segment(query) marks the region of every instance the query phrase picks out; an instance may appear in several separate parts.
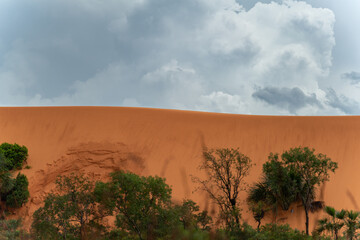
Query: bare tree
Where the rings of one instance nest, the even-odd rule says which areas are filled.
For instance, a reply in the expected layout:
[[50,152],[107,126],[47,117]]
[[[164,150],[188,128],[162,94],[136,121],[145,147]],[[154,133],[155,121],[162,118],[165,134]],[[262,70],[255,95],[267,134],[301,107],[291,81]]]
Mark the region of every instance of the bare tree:
[[244,178],[247,176],[252,165],[250,158],[239,152],[239,149],[233,149],[223,148],[203,152],[204,160],[199,169],[204,170],[208,173],[208,177],[205,181],[197,177],[192,178],[194,181],[200,184],[200,189],[206,191],[219,207],[221,219],[225,221],[226,227],[232,229],[240,226],[241,212],[241,208],[239,204],[240,191],[244,190],[245,186]]

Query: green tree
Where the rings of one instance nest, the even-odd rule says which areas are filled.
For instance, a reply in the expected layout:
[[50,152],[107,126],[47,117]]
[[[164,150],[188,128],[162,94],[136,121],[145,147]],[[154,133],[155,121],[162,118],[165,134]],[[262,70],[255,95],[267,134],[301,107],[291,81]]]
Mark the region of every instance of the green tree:
[[344,220],[345,226],[345,233],[348,239],[351,240],[356,236],[356,232],[359,228],[359,219],[360,213],[352,210],[346,212],[346,216]]
[[183,200],[182,204],[180,205],[175,205],[173,208],[176,213],[181,224],[185,230],[210,230],[210,225],[212,221],[212,217],[208,216],[207,211],[201,211],[200,213],[200,209],[199,207],[194,201],[190,200]]
[[309,235],[309,212],[312,208],[316,193],[316,187],[322,183],[329,180],[330,173],[335,171],[338,167],[336,162],[330,161],[332,160],[325,155],[320,153],[315,155],[315,150],[307,147],[296,147],[284,152],[281,157],[284,165],[290,172],[290,174],[294,174],[297,180],[297,191],[305,212],[306,221],[305,222],[306,230],[306,234]]
[[29,240],[31,239],[31,235],[21,228],[21,223],[22,223],[20,219],[12,219],[10,220],[0,220],[0,239],[3,240]]
[[33,215],[33,219],[32,230],[35,236],[39,239],[95,239],[96,234],[102,231],[101,219],[103,218],[103,215],[99,214],[98,207],[93,193],[94,185],[88,178],[82,175],[71,174],[68,176],[59,176],[56,181],[56,191],[47,195],[44,202],[44,206],[35,211]]
[[[272,209],[275,217],[275,223],[279,208],[285,211],[287,211],[292,203],[298,201],[297,187],[297,183],[296,176],[290,173],[289,169],[287,169],[279,159],[278,154],[273,154],[271,153],[268,158],[267,162],[263,164],[263,168],[262,179],[258,182],[252,185],[249,190],[249,194],[247,198],[248,203],[252,206],[257,205],[261,202],[262,211],[268,210]],[[257,209],[258,212],[261,209]]]
[[213,199],[220,209],[220,216],[225,222],[227,228],[235,230],[240,228],[241,210],[239,197],[240,191],[244,190],[245,184],[244,179],[249,173],[251,166],[251,159],[243,154],[237,149],[232,149],[225,148],[221,149],[211,150],[203,152],[204,160],[199,169],[205,170],[208,175],[207,179],[203,180],[193,176],[194,181],[200,184],[200,188],[208,193],[211,199]]
[[10,170],[17,169],[21,169],[22,166],[24,162],[26,162],[28,155],[28,150],[25,146],[21,146],[15,143],[13,144],[6,143],[2,143],[0,146],[0,152],[2,152],[5,158],[4,164],[6,169],[10,171]]
[[29,183],[26,176],[22,174],[19,173],[16,178],[10,191],[7,193],[6,198],[6,205],[10,207],[16,208],[20,208],[21,207],[28,201],[29,195],[28,187]]
[[171,199],[171,188],[165,183],[165,179],[155,176],[143,177],[129,172],[119,171],[111,174],[111,181],[107,183],[99,182],[96,183],[95,193],[99,202],[103,204],[111,216],[114,212],[116,216],[115,224],[121,232],[128,232],[132,237],[136,236],[140,239],[159,238],[164,237],[169,234],[176,218],[173,211],[170,211]]
[[293,230],[288,224],[284,225],[270,224],[265,224],[267,225],[261,227],[259,232],[249,238],[249,240],[311,240],[312,238],[304,233],[297,230]]
[[318,222],[318,226],[316,230],[319,234],[320,234],[326,231],[331,232],[331,233],[335,240],[339,238],[340,231],[341,229],[344,225],[344,220],[347,213],[345,210],[337,211],[332,207],[328,206],[326,206],[324,210],[328,215],[328,217],[319,220]]
[[261,230],[260,229],[261,222],[264,217],[267,210],[265,203],[263,201],[260,201],[256,202],[248,202],[249,204],[250,212],[251,210],[254,220],[258,223],[257,227],[257,231]]
[[[1,173],[0,174],[0,201],[6,203],[6,200],[7,196],[11,191],[14,187],[14,184],[15,182],[10,172],[3,172]],[[3,215],[5,209],[3,207],[1,210],[1,214]],[[3,218],[3,217],[4,216],[0,217]]]
[[[8,161],[2,149],[0,149],[0,201],[6,203],[1,205],[1,210],[0,214],[2,219],[5,218],[5,212],[7,207],[18,208],[28,201],[29,194],[28,187],[28,181],[26,176],[20,173],[18,173],[17,177],[14,179],[7,165]],[[0,145],[3,146],[4,144]]]

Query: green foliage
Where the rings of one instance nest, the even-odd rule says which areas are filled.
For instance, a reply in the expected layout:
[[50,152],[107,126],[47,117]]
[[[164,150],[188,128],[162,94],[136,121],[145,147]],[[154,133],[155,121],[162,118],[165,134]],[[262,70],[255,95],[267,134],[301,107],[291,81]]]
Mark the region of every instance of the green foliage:
[[6,201],[6,197],[8,194],[13,189],[15,184],[15,180],[12,177],[11,173],[9,172],[5,172],[0,174],[0,192],[1,200]]
[[[200,212],[196,203],[190,200],[186,200],[180,205],[172,205],[171,200],[171,188],[165,183],[165,179],[157,177],[144,177],[128,172],[119,171],[111,174],[111,182],[96,182],[95,186],[89,179],[81,175],[59,176],[56,182],[56,191],[47,195],[44,206],[34,212],[32,228],[33,236],[37,239],[160,239],[173,239],[173,234],[177,232],[181,235],[207,236],[211,221],[206,211]],[[107,216],[115,216],[115,222],[106,224],[103,220]]]
[[268,201],[269,203],[273,203],[273,208],[277,209],[278,205],[284,211],[288,210],[291,204],[297,201],[297,188],[298,176],[294,174],[290,169],[286,168],[283,163],[279,161],[278,154],[273,154],[271,153],[268,158],[270,160],[263,165],[264,183],[268,188],[268,191],[270,194]]
[[220,207],[220,219],[222,219],[228,229],[237,229],[240,227],[241,211],[239,196],[240,191],[244,190],[245,183],[243,179],[247,176],[252,165],[250,158],[239,152],[239,149],[229,149],[226,148],[222,149],[217,149],[203,152],[204,157],[204,161],[200,168],[206,171],[208,175],[208,179],[204,180],[194,177],[193,180],[201,185],[201,188],[208,193],[210,197]]
[[12,188],[6,196],[6,205],[10,207],[17,208],[21,207],[22,205],[28,201],[29,195],[28,186],[29,184],[26,176],[22,174],[19,173],[16,178],[13,184]]
[[212,222],[212,218],[208,215],[207,211],[205,211],[199,212],[199,207],[194,201],[190,200],[184,200],[182,204],[183,205],[177,205],[173,208],[177,215],[178,220],[180,221],[183,228],[183,229],[192,231],[195,230],[210,230],[210,226]]
[[47,195],[44,206],[35,211],[33,218],[32,230],[36,239],[58,239],[62,238],[67,239],[86,239],[90,236],[98,234],[104,229],[100,223],[103,216],[99,214],[98,207],[93,192],[94,184],[85,176],[72,174],[68,176],[59,176],[56,181],[56,192]]
[[211,231],[205,231],[197,229],[190,230],[182,229],[177,230],[179,231],[174,231],[170,237],[166,239],[177,240],[228,240],[230,239],[225,232],[221,231],[209,232]]
[[336,162],[334,162],[324,154],[314,154],[315,150],[307,147],[299,147],[297,148],[292,148],[288,151],[285,151],[282,155],[282,160],[284,165],[297,179],[297,192],[302,204],[305,211],[306,221],[306,233],[309,234],[309,219],[308,214],[312,207],[312,204],[315,198],[315,194],[316,186],[318,186],[322,183],[329,180],[330,172],[335,172],[338,166]]
[[265,224],[267,225],[261,227],[259,232],[257,233],[253,236],[248,239],[253,240],[290,240],[288,239],[295,240],[304,240],[308,239],[308,240],[312,239],[312,238],[308,236],[303,232],[301,232],[297,230],[293,230],[288,224],[284,225],[270,224]]
[[165,183],[165,179],[158,177],[142,177],[129,172],[119,171],[111,174],[112,180],[108,183],[97,182],[95,190],[95,194],[97,198],[106,208],[109,213],[115,213],[116,217],[116,226],[123,232],[127,232],[134,237],[136,236],[140,239],[154,238],[163,237],[169,234],[171,230],[171,226],[175,226],[176,216],[174,212],[170,210],[171,198],[171,188]]
[[345,210],[337,211],[332,207],[328,206],[324,207],[324,211],[328,214],[327,218],[320,219],[318,222],[318,226],[316,230],[316,232],[320,234],[329,232],[333,236],[335,240],[339,239],[340,232],[345,223],[344,222],[347,213]]
[[[248,239],[252,240],[279,239],[313,239],[306,233],[291,229],[288,225],[267,224],[260,227],[261,221],[267,211],[272,209],[276,212],[278,208],[286,210],[296,201],[301,200],[306,212],[313,209],[316,186],[329,179],[329,173],[335,171],[338,165],[322,154],[315,155],[313,150],[306,148],[297,148],[284,152],[280,160],[278,154],[270,154],[269,159],[263,166],[263,175],[261,181],[255,184],[251,189],[247,200],[254,218],[258,223],[257,231],[245,223],[241,223],[241,207],[239,197],[240,192],[245,189],[244,178],[248,175],[251,165],[251,160],[236,149],[220,149],[204,152],[204,164],[200,167],[208,172],[208,179],[204,180],[194,178],[218,205],[220,209],[220,218],[225,224],[223,229],[212,228],[212,220],[205,210],[201,212],[199,206],[191,200],[185,200],[179,205],[174,205],[171,201],[171,188],[165,183],[165,179],[155,176],[139,176],[133,173],[122,171],[112,173],[110,181],[93,183],[84,176],[72,175],[58,178],[56,182],[57,189],[46,197],[44,206],[35,211],[33,218],[32,231],[35,239],[168,239],[202,239],[206,240],[215,239],[223,240]],[[323,230],[315,232],[314,239],[328,239],[320,234],[327,231],[338,232],[343,227],[347,238],[352,239],[356,236],[356,232],[359,227],[359,213],[351,211],[345,213],[336,211],[328,206],[325,210],[331,216],[323,222]],[[18,175],[19,181],[13,180],[7,175],[0,175],[1,196],[11,196],[5,186],[10,185],[10,193],[17,185],[25,186],[27,182]],[[114,216],[106,220],[114,221],[107,224],[103,221],[106,216]],[[342,216],[344,222],[339,222]],[[306,213],[307,223],[308,228],[308,217]]]
[[354,239],[355,239],[357,230],[360,228],[359,223],[359,219],[360,213],[352,210],[346,212],[346,216],[344,220],[345,226],[345,234],[347,238],[351,240]]
[[260,227],[262,219],[264,218],[265,214],[268,209],[266,207],[265,203],[262,201],[254,202],[250,201],[249,204],[250,211],[252,212],[254,220],[258,223],[257,228],[258,232]]
[[[20,169],[24,160],[25,162],[28,155],[28,149],[24,146],[20,146],[17,144],[4,143],[0,145],[0,200],[6,203],[6,207],[18,208],[28,201],[29,196],[28,185],[29,184],[26,176],[19,173],[15,179],[13,179],[10,170],[16,169]],[[3,215],[0,217],[4,217],[4,212],[5,210],[3,206],[1,213]]]
[[[327,206],[324,211],[329,215],[327,217],[319,220],[316,230],[313,235],[322,235],[327,236],[331,235],[335,240],[338,239],[358,239],[359,236],[358,231],[360,228],[360,213],[352,210],[349,211],[347,210],[336,211],[334,208]],[[342,231],[344,238],[340,236]]]
[[[268,158],[267,162],[263,164],[263,170],[262,177],[261,181],[256,183],[250,187],[249,194],[247,200],[252,208],[260,203],[261,203],[261,209],[257,209],[257,211],[262,211],[264,215],[268,210],[272,210],[275,216],[275,221],[277,214],[279,208],[285,211],[289,209],[290,205],[298,200],[297,187],[297,179],[295,175],[291,173],[289,169],[285,167],[283,163],[279,159],[277,154],[273,154],[271,153]],[[256,220],[259,224],[259,214]]]
[[31,239],[31,236],[25,231],[21,229],[20,230],[21,225],[21,221],[20,219],[16,220],[17,219],[14,219],[10,220],[0,220],[0,240],[24,240]]
[[9,171],[15,169],[21,169],[23,162],[27,161],[28,154],[28,150],[25,146],[21,146],[15,143],[14,144],[4,143],[0,145],[0,151],[4,156],[5,157],[3,165],[4,168]]

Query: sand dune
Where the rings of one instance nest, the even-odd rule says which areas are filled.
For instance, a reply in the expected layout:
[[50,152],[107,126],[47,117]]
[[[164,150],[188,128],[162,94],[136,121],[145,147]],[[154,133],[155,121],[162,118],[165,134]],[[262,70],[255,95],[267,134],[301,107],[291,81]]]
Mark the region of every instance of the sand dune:
[[[16,143],[27,146],[29,150],[28,164],[32,167],[21,171],[29,177],[31,198],[28,204],[15,214],[25,216],[25,223],[28,227],[31,220],[30,216],[41,204],[43,197],[53,188],[56,175],[77,171],[83,171],[97,179],[102,179],[112,170],[127,169],[142,175],[158,175],[166,178],[168,184],[172,186],[174,199],[179,201],[184,198],[191,198],[200,204],[202,208],[213,209],[213,205],[203,193],[194,191],[196,186],[191,182],[191,175],[205,176],[197,168],[201,161],[203,147],[213,148],[224,147],[239,147],[240,151],[250,157],[255,164],[246,182],[251,183],[258,179],[262,165],[270,152],[280,152],[298,146],[310,146],[323,153],[339,163],[339,168],[319,193],[319,199],[325,200],[326,204],[339,208],[345,208],[359,210],[360,190],[357,185],[360,179],[358,171],[360,167],[360,116],[323,117],[253,116],[139,108],[95,107],[35,107],[21,108],[0,108],[0,142]],[[287,221],[294,227],[304,229],[302,208],[294,205],[293,212],[283,215],[282,221]],[[311,228],[316,218],[320,214],[312,214],[311,219]],[[244,218],[252,221],[250,214],[244,210]]]

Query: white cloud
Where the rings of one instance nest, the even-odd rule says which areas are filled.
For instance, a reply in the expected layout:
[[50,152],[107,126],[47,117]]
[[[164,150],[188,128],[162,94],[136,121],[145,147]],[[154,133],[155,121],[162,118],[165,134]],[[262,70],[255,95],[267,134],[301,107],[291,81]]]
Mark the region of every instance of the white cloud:
[[199,105],[196,106],[196,110],[206,111],[227,112],[235,112],[245,114],[249,114],[249,108],[239,95],[232,95],[219,91],[217,92],[212,92],[211,94],[207,95],[202,95],[199,100]]

